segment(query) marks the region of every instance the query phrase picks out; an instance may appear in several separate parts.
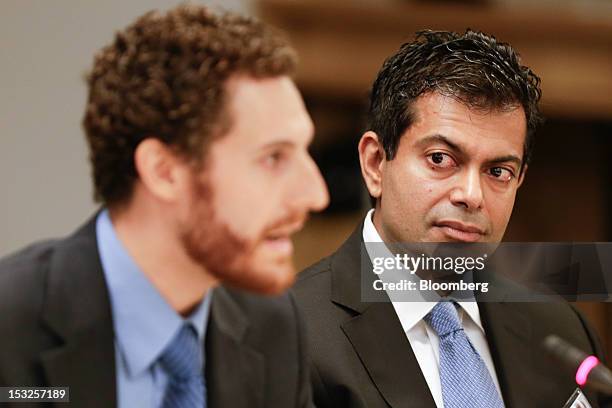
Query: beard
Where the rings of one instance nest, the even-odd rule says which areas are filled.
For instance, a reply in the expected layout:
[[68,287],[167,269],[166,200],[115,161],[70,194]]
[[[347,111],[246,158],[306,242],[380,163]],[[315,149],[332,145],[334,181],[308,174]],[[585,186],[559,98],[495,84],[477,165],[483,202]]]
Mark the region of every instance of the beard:
[[298,217],[286,217],[271,224],[263,230],[259,237],[252,239],[242,237],[232,231],[229,226],[216,217],[213,201],[213,188],[208,180],[199,180],[195,179],[193,187],[193,198],[186,223],[182,226],[180,236],[183,247],[190,258],[200,265],[209,273],[223,284],[252,292],[263,294],[277,294],[289,287],[295,279],[295,269],[292,262],[291,257],[267,254],[260,249],[267,231],[271,231],[294,222]]

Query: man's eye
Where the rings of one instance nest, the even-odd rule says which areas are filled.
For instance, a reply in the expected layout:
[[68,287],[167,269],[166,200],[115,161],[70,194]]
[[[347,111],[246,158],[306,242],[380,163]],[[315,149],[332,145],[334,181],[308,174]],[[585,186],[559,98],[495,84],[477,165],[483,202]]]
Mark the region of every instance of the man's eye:
[[500,167],[494,167],[489,169],[489,174],[496,179],[497,179],[501,181],[510,181],[514,176],[514,175],[510,170]]
[[429,163],[436,167],[441,168],[449,168],[454,166],[455,164],[454,160],[448,155],[444,153],[440,152],[435,152],[428,155],[428,159]]
[[275,152],[273,152],[269,154],[264,157],[264,164],[266,167],[273,168],[278,166],[282,161],[284,157],[283,153],[279,151]]

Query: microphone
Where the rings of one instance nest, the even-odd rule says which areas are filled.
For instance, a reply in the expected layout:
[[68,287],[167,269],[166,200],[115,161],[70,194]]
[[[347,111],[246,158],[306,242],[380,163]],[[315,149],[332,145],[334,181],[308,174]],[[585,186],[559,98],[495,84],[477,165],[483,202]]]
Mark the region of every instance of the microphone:
[[543,345],[545,349],[554,357],[565,365],[569,369],[575,370],[575,379],[577,384],[581,387],[585,385],[595,390],[608,395],[612,395],[612,373],[607,367],[600,363],[599,359],[595,356],[589,355],[555,335],[550,335],[545,338]]

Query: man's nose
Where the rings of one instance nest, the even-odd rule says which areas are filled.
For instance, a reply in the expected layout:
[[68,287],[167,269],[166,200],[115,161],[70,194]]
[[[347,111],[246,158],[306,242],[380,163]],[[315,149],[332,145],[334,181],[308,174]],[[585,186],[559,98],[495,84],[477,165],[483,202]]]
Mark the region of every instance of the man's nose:
[[464,207],[466,210],[473,211],[481,208],[483,204],[483,192],[481,184],[481,171],[475,168],[473,169],[467,169],[460,174],[456,184],[453,188],[450,195],[450,199],[453,205]]
[[293,193],[296,201],[296,205],[302,210],[310,212],[316,212],[321,211],[327,207],[329,203],[329,195],[327,187],[318,167],[309,155],[303,162],[302,170],[297,178],[296,187]]

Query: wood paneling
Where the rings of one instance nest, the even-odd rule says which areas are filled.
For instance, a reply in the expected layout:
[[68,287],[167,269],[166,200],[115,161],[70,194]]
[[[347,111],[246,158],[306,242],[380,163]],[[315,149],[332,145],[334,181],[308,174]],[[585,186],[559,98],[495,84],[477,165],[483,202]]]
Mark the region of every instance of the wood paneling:
[[365,95],[382,62],[404,42],[413,38],[416,31],[426,29],[441,29],[462,32],[468,27],[490,33],[510,44],[521,53],[523,59],[543,80],[543,106],[546,113],[581,118],[612,118],[612,80],[612,21],[608,8],[599,14],[596,3],[591,3],[591,9],[539,8],[535,7],[523,8],[482,7],[402,1],[304,0],[260,0],[256,3],[262,19],[286,30],[300,55],[298,82],[307,94],[347,96],[361,98]]

